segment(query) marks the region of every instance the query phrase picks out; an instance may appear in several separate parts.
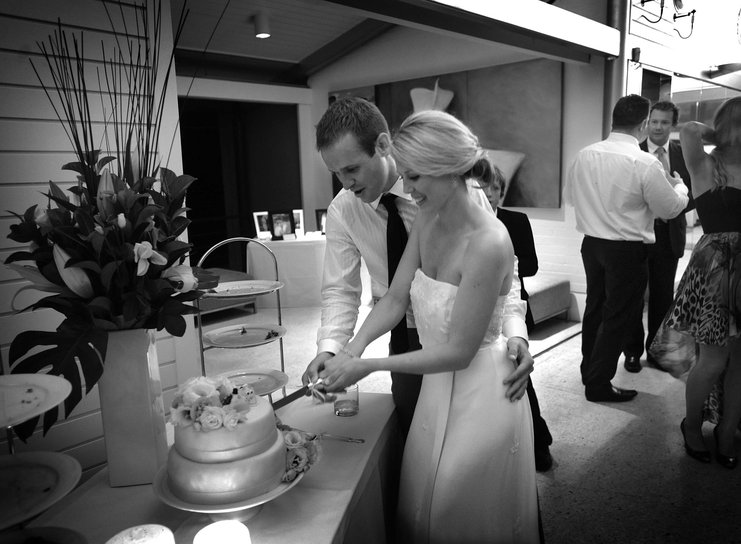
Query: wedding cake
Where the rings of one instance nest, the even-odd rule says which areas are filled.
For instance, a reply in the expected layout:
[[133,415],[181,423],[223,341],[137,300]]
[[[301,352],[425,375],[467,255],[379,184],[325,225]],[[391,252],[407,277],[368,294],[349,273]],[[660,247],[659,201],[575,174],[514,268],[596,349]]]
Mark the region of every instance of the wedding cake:
[[234,386],[225,378],[198,377],[188,381],[175,396],[171,413],[171,420],[175,427],[174,443],[169,452],[167,467],[168,484],[173,494],[184,501],[196,504],[226,504],[243,501],[265,494],[278,486],[286,474],[287,452],[283,434],[277,427],[274,413],[269,401],[255,395],[252,389],[245,385]]

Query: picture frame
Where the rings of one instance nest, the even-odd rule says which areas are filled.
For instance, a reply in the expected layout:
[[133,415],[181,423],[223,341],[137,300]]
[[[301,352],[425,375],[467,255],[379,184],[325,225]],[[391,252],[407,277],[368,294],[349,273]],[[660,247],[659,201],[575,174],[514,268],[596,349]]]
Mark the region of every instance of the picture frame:
[[269,217],[269,211],[258,211],[253,213],[253,217],[255,225],[256,233],[256,237],[259,239],[266,239],[272,236],[270,228]]
[[322,234],[326,234],[326,227],[327,209],[316,209],[315,212],[316,224],[317,230],[321,232]]
[[286,235],[291,235],[295,236],[295,225],[292,210],[279,210],[269,212],[269,222],[270,232],[272,240],[283,240]]
[[293,209],[292,212],[294,224],[294,231],[297,235],[301,235],[305,232],[304,213],[303,209]]

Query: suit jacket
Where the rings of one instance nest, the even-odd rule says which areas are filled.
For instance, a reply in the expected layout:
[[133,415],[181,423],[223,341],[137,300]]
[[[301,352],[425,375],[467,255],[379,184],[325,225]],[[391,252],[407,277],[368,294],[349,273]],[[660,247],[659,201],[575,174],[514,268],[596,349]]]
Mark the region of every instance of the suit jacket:
[[[507,229],[512,241],[514,252],[518,260],[518,274],[521,286],[521,299],[527,301],[529,296],[525,288],[524,277],[534,276],[538,270],[538,262],[531,225],[526,214],[505,209],[497,208],[497,216]],[[528,303],[526,313],[526,323],[529,331],[533,326],[534,322],[530,308]]]
[[[669,160],[672,175],[676,171],[681,177],[689,191],[689,202],[683,213],[679,214],[676,218],[667,221],[668,225],[669,237],[672,252],[677,259],[683,257],[686,240],[686,219],[684,214],[695,208],[692,196],[690,176],[684,161],[680,143],[671,139],[669,142]],[[647,140],[640,143],[641,150],[648,152]]]

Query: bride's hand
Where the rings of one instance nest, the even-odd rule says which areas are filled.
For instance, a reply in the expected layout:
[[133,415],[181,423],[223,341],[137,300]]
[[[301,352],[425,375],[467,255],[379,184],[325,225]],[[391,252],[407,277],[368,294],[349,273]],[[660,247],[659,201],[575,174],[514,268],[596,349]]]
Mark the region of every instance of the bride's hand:
[[530,374],[533,370],[534,366],[534,361],[529,351],[527,343],[523,338],[515,337],[511,337],[508,341],[508,356],[514,363],[516,367],[512,374],[506,377],[503,382],[507,388],[506,395],[508,399],[514,402],[522,398],[526,391]]
[[364,364],[362,359],[356,357],[345,351],[338,354],[324,363],[324,368],[319,375],[327,392],[333,392],[339,391],[344,389],[348,386],[356,383],[369,373]]

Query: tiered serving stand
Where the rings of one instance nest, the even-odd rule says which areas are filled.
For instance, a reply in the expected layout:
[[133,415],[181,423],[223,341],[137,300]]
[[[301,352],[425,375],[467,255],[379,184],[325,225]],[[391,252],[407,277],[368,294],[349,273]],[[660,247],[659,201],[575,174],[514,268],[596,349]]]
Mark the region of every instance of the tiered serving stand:
[[[283,396],[288,378],[285,372],[283,337],[286,331],[282,324],[280,290],[284,285],[279,279],[277,259],[272,251],[263,243],[255,239],[244,237],[235,237],[221,241],[207,250],[197,263],[197,267],[207,270],[203,264],[212,253],[223,246],[234,243],[255,244],[263,249],[273,259],[274,279],[248,279],[222,282],[204,295],[209,298],[228,299],[227,307],[236,307],[251,302],[255,297],[275,293],[277,300],[277,324],[250,324],[246,323],[222,327],[204,333],[200,301],[196,299],[198,335],[200,346],[202,376],[206,376],[205,351],[212,349],[241,349],[254,347],[278,341],[280,353],[280,370],[270,369],[252,369],[228,374],[230,381],[239,384],[246,383],[252,387],[257,395],[267,396],[272,404],[272,393],[282,389]],[[290,483],[281,483],[274,489],[262,495],[242,501],[216,505],[190,503],[179,498],[168,487],[166,465],[158,471],[153,484],[154,492],[161,501],[177,509],[207,515],[214,521],[226,519],[249,520],[259,512],[264,504],[284,494],[301,480],[303,473]],[[194,520],[196,526],[201,522]]]
[[202,375],[206,376],[205,351],[216,348],[223,349],[240,349],[253,347],[278,341],[280,353],[280,370],[266,369],[259,369],[231,374],[229,378],[236,383],[249,383],[258,395],[267,395],[272,403],[272,393],[281,389],[285,397],[285,386],[288,380],[285,370],[283,338],[286,332],[282,324],[280,290],[284,285],[279,279],[277,259],[272,251],[263,243],[255,239],[244,237],[234,237],[219,242],[206,251],[197,264],[199,268],[204,268],[204,262],[214,251],[225,245],[234,243],[255,244],[263,249],[272,259],[275,273],[273,279],[255,279],[221,282],[213,289],[207,292],[204,297],[226,299],[236,303],[242,300],[246,302],[254,297],[274,293],[277,298],[277,324],[240,324],[227,326],[203,333],[200,301],[196,299],[198,334],[200,345]]
[[[0,497],[10,500],[0,511],[0,531],[10,528],[38,515],[68,494],[78,484],[81,474],[81,467],[78,461],[69,455],[56,452],[39,451],[16,453],[13,442],[13,427],[42,414],[63,402],[71,391],[71,384],[61,377],[43,374],[9,374],[0,376],[0,426],[6,429],[9,454],[0,456]],[[27,534],[22,530],[0,534],[0,540],[7,542],[19,536],[40,536]]]

